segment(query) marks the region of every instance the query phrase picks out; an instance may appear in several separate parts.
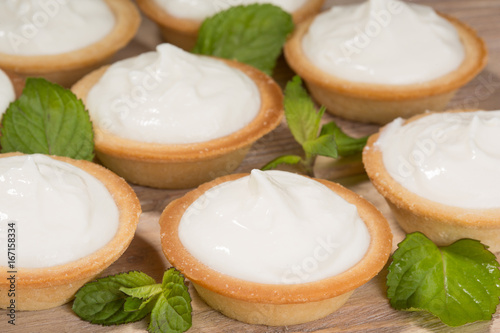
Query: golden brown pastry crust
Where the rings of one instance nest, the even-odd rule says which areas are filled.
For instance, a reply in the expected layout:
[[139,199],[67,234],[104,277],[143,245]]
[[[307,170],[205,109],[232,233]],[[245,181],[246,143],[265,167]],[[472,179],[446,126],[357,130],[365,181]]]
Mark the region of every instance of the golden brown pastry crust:
[[[63,304],[71,300],[78,289],[87,282],[93,279],[120,257],[124,253],[134,236],[141,212],[140,203],[134,191],[124,180],[102,166],[83,160],[74,160],[69,158],[57,156],[50,157],[76,166],[95,177],[104,184],[112,196],[119,210],[119,224],[117,232],[113,239],[105,246],[92,254],[70,263],[44,268],[16,268],[16,310],[38,310],[52,308]],[[9,282],[6,278],[9,276],[7,267],[0,267],[0,289],[3,291],[8,289]],[[6,292],[1,292],[0,297],[0,308],[6,308],[10,301]],[[22,155],[18,153],[0,154],[0,158]]]
[[316,320],[327,316],[334,312],[344,305],[355,290],[349,291],[341,295],[319,301],[301,303],[299,304],[292,303],[288,304],[267,304],[255,302],[250,302],[218,294],[195,283],[193,283],[194,288],[203,300],[214,309],[222,313],[228,317],[247,323],[274,326],[284,326],[300,324]]
[[41,76],[52,82],[60,84],[67,87],[92,70],[101,66],[105,63],[119,50],[127,45],[129,41],[133,38],[140,24],[140,15],[134,4],[129,0],[104,0],[109,6],[115,15],[116,21],[115,26],[111,32],[101,40],[84,48],[60,54],[52,55],[41,55],[31,56],[0,53],[0,67],[16,73],[21,76],[26,77],[36,77]]
[[[206,183],[191,191],[184,196],[170,203],[163,212],[160,218],[160,233],[162,249],[169,262],[178,269],[191,281],[207,303],[228,316],[246,322],[273,325],[287,325],[314,320],[325,316],[334,311],[344,303],[352,291],[370,280],[383,268],[391,252],[392,234],[387,222],[381,213],[372,205],[360,196],[338,184],[324,180],[316,179],[352,204],[356,205],[359,215],[365,223],[371,236],[371,242],[368,250],[363,259],[350,269],[338,275],[320,281],[301,284],[282,285],[257,283],[246,281],[217,272],[204,264],[191,255],[182,244],[178,235],[178,226],[185,211],[199,196],[209,189],[224,182],[240,178],[249,174],[234,174],[216,179],[212,182]],[[261,314],[256,317],[255,312]]]
[[457,70],[443,76],[430,81],[417,84],[399,85],[391,85],[354,82],[331,75],[323,71],[308,60],[302,49],[302,40],[314,18],[308,20],[299,25],[285,45],[284,50],[285,58],[292,69],[304,79],[312,95],[318,103],[324,105],[330,113],[351,120],[384,124],[398,117],[407,118],[427,110],[442,111],[459,88],[471,80],[486,66],[488,54],[484,41],[476,34],[474,30],[457,19],[447,15],[440,14],[455,26],[464,45],[466,54],[465,59]]
[[[371,135],[363,152],[363,161],[367,174],[375,187],[388,203],[397,221],[404,231],[408,233],[419,231],[423,233],[439,246],[449,245],[453,242],[462,238],[468,238],[477,239],[490,246],[491,251],[500,251],[500,208],[492,209],[469,209],[441,204],[422,197],[408,190],[391,177],[384,166],[382,152],[375,144],[381,132]],[[413,121],[432,113],[425,113],[413,117],[407,120],[406,123]],[[461,112],[461,110],[455,110],[450,112]]]
[[[142,12],[153,21],[156,22],[165,41],[180,47],[187,51],[191,51],[194,47],[196,43],[198,32],[202,22],[195,20],[177,17],[172,15],[167,12],[153,0],[136,0],[137,4]],[[325,0],[308,0],[304,5],[292,14],[293,21],[297,24],[319,12]]]
[[[252,122],[245,127],[229,135],[205,142],[186,144],[163,144],[139,142],[119,137],[104,130],[94,125],[96,155],[102,163],[127,180],[136,184],[160,188],[189,188],[223,175],[229,174],[237,168],[253,143],[279,125],[283,116],[283,96],[280,88],[275,81],[260,71],[248,65],[233,61],[223,59],[219,59],[230,66],[240,70],[253,80],[259,90],[261,101],[261,109]],[[87,94],[104,73],[107,66],[91,73],[78,82],[72,87],[72,91],[85,102]]]

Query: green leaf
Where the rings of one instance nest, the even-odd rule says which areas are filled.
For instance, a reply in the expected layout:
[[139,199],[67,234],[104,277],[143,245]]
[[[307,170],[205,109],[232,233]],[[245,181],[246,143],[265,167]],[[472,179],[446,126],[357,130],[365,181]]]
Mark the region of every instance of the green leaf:
[[173,268],[166,271],[164,275],[162,284],[163,292],[159,296],[155,306],[151,313],[151,320],[148,328],[148,332],[169,333],[185,332],[191,327],[192,323],[191,311],[192,313],[191,300],[187,287],[181,274]]
[[2,147],[2,153],[11,152],[22,152],[28,154],[38,153],[65,156],[77,159],[93,160],[94,145],[92,125],[89,116],[82,102],[69,90],[41,78],[28,78],[22,94],[19,99],[10,104],[2,119],[0,143]]
[[302,157],[295,155],[284,155],[274,159],[261,168],[261,170],[270,170],[276,168],[279,164],[295,165],[301,162],[302,158]]
[[494,255],[482,244],[478,241],[469,239],[460,240],[446,247],[438,247],[421,233],[411,233],[399,245],[393,256],[393,261],[389,267],[389,273],[387,277],[387,294],[393,307],[398,310],[419,311],[427,311],[440,318],[442,322],[450,326],[458,326],[480,320],[490,320],[499,302],[500,292],[500,276],[499,265]]
[[236,60],[253,66],[270,75],[276,64],[276,60],[280,54],[287,37],[295,29],[291,15],[280,8],[270,4],[253,4],[246,6],[234,6],[211,17],[206,19],[202,24],[199,31],[197,42],[192,53],[215,56],[223,58]]
[[183,287],[187,292],[188,288],[184,283],[184,278],[179,271],[178,271],[174,268],[170,268],[164,273],[162,281],[162,287],[164,291],[169,289],[174,285],[178,285],[183,286]]
[[155,296],[163,292],[163,290],[160,284],[153,284],[132,288],[121,287],[119,290],[131,297],[128,297],[124,305],[124,311],[128,312],[140,310],[144,308],[150,302],[154,299],[156,300]]
[[[165,294],[160,294],[157,302],[151,313],[151,320],[147,331],[154,333],[170,333],[185,332],[191,327],[192,323],[191,312],[192,310],[190,305],[182,295],[185,291],[180,287],[176,285],[168,294],[174,293],[167,298]],[[176,296],[177,292],[181,294]]]
[[131,297],[127,297],[125,302],[124,305],[124,311],[127,312],[134,312],[144,307],[144,304],[146,304],[146,302],[139,298]]
[[317,155],[329,157],[334,158],[338,157],[337,145],[335,140],[335,136],[332,134],[327,134],[319,137],[313,140],[309,140],[303,143],[303,147],[306,153],[313,155]]
[[106,277],[86,284],[76,293],[72,309],[81,318],[92,323],[106,325],[122,324],[139,320],[145,317],[152,309],[145,306],[141,311],[131,312],[124,311],[124,305],[129,297],[119,289],[123,287],[132,288],[154,284],[155,280],[142,272],[135,272],[124,273]]
[[162,288],[160,284],[149,284],[151,285],[146,285],[144,286],[131,288],[121,287],[120,290],[121,291],[126,294],[133,297],[141,299],[148,298],[152,297],[153,296],[162,292]]
[[133,312],[145,309],[148,313],[150,313],[155,305],[158,298],[159,294],[158,294],[146,299],[142,299],[133,297],[127,297],[127,298],[124,304],[124,311],[127,312]]
[[[321,131],[319,131],[321,120],[326,110],[323,106],[317,111],[313,101],[305,89],[303,88],[300,76],[294,76],[292,80],[287,83],[285,90],[284,106],[285,110],[285,115],[289,129],[295,139],[302,147],[305,153],[304,159],[294,155],[289,155],[278,157],[260,169],[267,170],[274,168],[278,165],[283,163],[290,164],[296,164],[301,163],[308,175],[314,176],[314,168],[315,159],[318,155],[333,158],[353,156],[360,158],[362,150],[366,144],[368,137],[360,138],[353,138],[344,133],[333,121],[321,127]],[[359,153],[359,157],[354,155]]]
[[152,317],[147,331],[161,333],[172,332],[179,333],[184,332],[192,326],[192,314],[191,299],[184,278],[175,268],[171,268],[164,273],[162,284],[156,284],[154,279],[141,272],[130,272],[102,278],[86,284],[77,292],[73,306],[73,311],[81,318],[95,324],[110,325],[127,323],[140,320],[150,313]]
[[319,128],[321,119],[326,109],[323,107],[317,112],[314,104],[307,92],[302,86],[302,82],[300,76],[294,76],[292,80],[287,83],[284,94],[284,103],[285,115],[289,129],[297,142],[302,145],[307,141],[315,139],[318,135]]
[[367,142],[368,136],[360,138],[354,138],[348,135],[339,128],[336,123],[332,121],[321,128],[320,136],[329,134],[334,135],[335,139],[338,149],[338,156],[344,157],[356,154],[361,153]]

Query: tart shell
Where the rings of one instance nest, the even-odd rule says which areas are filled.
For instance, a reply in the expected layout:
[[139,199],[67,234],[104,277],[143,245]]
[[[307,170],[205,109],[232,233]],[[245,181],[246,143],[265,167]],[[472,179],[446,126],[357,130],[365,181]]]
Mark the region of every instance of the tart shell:
[[474,78],[487,65],[488,52],[484,41],[478,36],[474,30],[457,19],[448,15],[440,14],[452,24],[457,30],[466,52],[465,59],[457,69],[443,76],[430,81],[416,84],[400,85],[373,84],[369,83],[354,82],[328,74],[317,67],[307,58],[302,48],[302,40],[314,18],[308,20],[297,26],[293,34],[284,47],[285,58],[292,69],[303,78],[313,97],[318,103],[325,106],[330,113],[351,120],[372,123],[385,124],[398,117],[408,118],[428,110],[443,111],[458,89]]
[[[141,206],[135,193],[129,185],[121,178],[99,165],[83,160],[74,160],[69,158],[57,156],[51,156],[51,158],[68,163],[81,169],[95,177],[104,184],[112,196],[119,210],[119,226],[114,238],[102,248],[92,254],[66,264],[41,268],[29,268],[15,267],[15,298],[16,310],[41,310],[56,307],[66,303],[73,299],[74,295],[81,286],[97,277],[100,273],[120,257],[126,250],[134,236],[141,212]],[[5,267],[0,267],[0,289],[4,291],[9,290],[10,283],[7,279],[12,274],[12,269]],[[0,308],[7,308],[11,302],[7,292],[1,292],[0,297]],[[22,155],[19,153],[0,154],[0,158]]]
[[31,77],[43,77],[52,82],[68,87],[86,74],[108,62],[116,52],[127,45],[129,41],[133,38],[140,24],[141,19],[139,12],[133,3],[129,0],[104,0],[108,5],[114,14],[116,21],[115,26],[109,34],[99,41],[83,48],[64,53],[49,55],[17,55],[0,53],[0,68],[16,73],[24,78]]
[[178,226],[185,211],[199,196],[209,189],[224,182],[235,180],[249,174],[234,174],[216,179],[189,192],[184,196],[170,203],[163,212],[159,220],[162,249],[168,261],[185,275],[192,283],[200,296],[206,303],[227,316],[247,323],[271,325],[276,326],[297,324],[312,321],[326,316],[335,311],[345,303],[354,290],[364,284],[380,272],[389,258],[392,246],[392,234],[387,222],[381,213],[371,204],[353,192],[335,183],[323,180],[315,179],[334,191],[347,201],[357,206],[358,212],[370,232],[371,242],[364,258],[354,266],[341,274],[314,282],[299,284],[265,284],[247,281],[226,275],[212,269],[192,256],[183,245],[178,236]]
[[[167,12],[153,0],[136,0],[138,6],[143,13],[157,24],[164,40],[187,51],[191,51],[194,47],[196,43],[199,29],[202,23],[197,20],[176,17]],[[292,15],[293,20],[296,24],[303,21],[307,18],[319,12],[325,0],[308,0],[303,6],[295,11]]]
[[[256,84],[260,94],[261,102],[260,110],[256,117],[245,127],[229,135],[205,142],[186,144],[165,144],[138,142],[120,137],[94,125],[96,155],[103,164],[132,183],[158,188],[187,188],[194,187],[223,175],[229,174],[238,167],[253,143],[279,125],[283,117],[283,96],[280,88],[275,81],[265,74],[251,66],[229,60],[219,59],[227,64],[242,71]],[[73,92],[85,102],[88,92],[105,72],[107,66],[91,73],[75,84],[72,88]]]
[[[363,162],[367,173],[375,188],[386,200],[396,220],[403,230],[408,233],[420,231],[433,241],[437,246],[445,246],[463,238],[476,239],[489,246],[491,251],[496,252],[500,251],[500,208],[486,209],[470,209],[451,206],[435,202],[420,196],[408,190],[396,181],[387,171],[384,165],[382,152],[375,144],[381,132],[371,135],[363,152]],[[406,123],[414,121],[431,113],[427,113],[409,118]],[[448,111],[452,113],[461,111]]]

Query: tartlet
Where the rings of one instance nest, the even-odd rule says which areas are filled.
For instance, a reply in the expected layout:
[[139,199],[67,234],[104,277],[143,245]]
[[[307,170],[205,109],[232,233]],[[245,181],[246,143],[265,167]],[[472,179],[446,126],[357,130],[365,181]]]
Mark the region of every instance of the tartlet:
[[4,72],[9,78],[13,86],[16,98],[17,98],[21,95],[25,85],[25,79],[22,77],[13,72],[9,71],[4,71]]
[[129,0],[104,0],[115,15],[116,22],[114,27],[111,32],[99,41],[83,48],[69,52],[51,55],[34,55],[34,56],[0,53],[0,68],[16,73],[24,78],[29,77],[43,77],[50,81],[60,84],[67,87],[89,72],[101,66],[111,59],[116,52],[126,46],[135,35],[141,20],[139,12],[134,4]]
[[11,103],[15,101],[21,94],[24,87],[24,80],[18,76],[13,73],[7,72],[0,68],[0,122],[2,119],[3,115],[6,111]]
[[[383,159],[383,154],[377,143],[383,129],[378,133],[371,135],[363,152],[363,162],[367,173],[372,183],[377,190],[386,200],[396,220],[403,230],[408,233],[419,231],[423,233],[439,246],[445,246],[463,238],[469,238],[479,240],[491,248],[489,249],[495,252],[500,251],[500,208],[470,208],[444,204],[424,197],[409,190],[393,178],[386,169]],[[415,121],[433,113],[417,115],[405,121],[403,125]],[[464,179],[456,179],[456,184],[461,184]],[[462,112],[462,110],[455,110],[450,112]]]
[[[56,307],[66,303],[72,299],[79,288],[89,281],[93,279],[120,257],[126,250],[134,236],[141,211],[140,203],[135,193],[125,181],[108,170],[97,164],[82,160],[74,160],[69,158],[57,156],[49,156],[52,158],[75,166],[95,177],[104,184],[112,196],[119,210],[119,223],[117,232],[110,242],[99,250],[89,255],[68,263],[51,267],[31,268],[15,267],[15,302],[16,310],[41,310]],[[9,278],[12,270],[6,267],[0,267],[0,288],[8,291],[10,283]],[[7,308],[11,302],[7,292],[1,292],[0,297],[0,308]],[[0,154],[0,158],[23,155],[19,153]]]
[[[198,32],[202,22],[197,20],[181,18],[174,16],[167,12],[153,0],[136,0],[138,6],[143,13],[157,24],[164,40],[181,48],[188,51],[192,50],[196,43]],[[296,24],[319,12],[325,0],[308,0],[302,7],[295,11],[292,15],[293,20]]]
[[371,204],[356,194],[345,188],[332,182],[316,179],[320,183],[326,186],[348,202],[355,205],[361,218],[366,225],[371,237],[370,245],[364,257],[351,268],[338,275],[312,282],[293,284],[268,284],[252,282],[237,278],[218,272],[198,260],[185,248],[180,239],[178,229],[180,221],[187,208],[206,191],[222,183],[236,180],[249,174],[233,174],[216,179],[189,192],[184,196],[170,203],[163,212],[159,221],[162,250],[170,263],[178,269],[189,279],[200,296],[211,307],[227,316],[247,323],[277,326],[304,323],[324,317],[335,311],[345,303],[354,290],[374,277],[384,266],[391,252],[392,234],[387,222],[381,213]]
[[[234,61],[219,59],[230,66],[240,70],[245,74],[255,83],[260,94],[261,102],[260,109],[256,117],[245,127],[228,135],[219,138],[204,142],[184,144],[165,144],[140,142],[120,137],[94,125],[96,155],[103,164],[127,180],[136,184],[159,188],[186,188],[193,187],[220,176],[228,174],[235,170],[241,163],[253,143],[271,131],[279,125],[283,116],[283,96],[280,88],[275,81],[262,72],[250,66]],[[103,67],[86,76],[72,87],[72,91],[85,102],[88,92],[105,72],[107,67]]]
[[385,124],[398,117],[406,118],[429,110],[440,111],[444,109],[457,90],[471,80],[486,66],[488,54],[485,43],[475,32],[472,28],[455,18],[444,14],[439,14],[450,22],[456,29],[465,48],[465,59],[457,69],[445,75],[429,81],[420,83],[401,85],[376,84],[350,81],[327,73],[316,66],[306,57],[302,48],[302,39],[307,32],[314,18],[308,20],[298,25],[284,47],[284,55],[289,65],[297,74],[303,78],[313,97],[318,103],[325,106],[330,113],[350,120],[381,124]]

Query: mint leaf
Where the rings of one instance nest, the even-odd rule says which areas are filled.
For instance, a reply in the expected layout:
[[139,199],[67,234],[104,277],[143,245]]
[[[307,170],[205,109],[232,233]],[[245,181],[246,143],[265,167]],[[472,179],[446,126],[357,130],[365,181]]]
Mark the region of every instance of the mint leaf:
[[2,147],[1,153],[12,152],[22,152],[28,154],[38,153],[65,156],[77,159],[93,160],[94,145],[92,125],[89,116],[82,102],[69,90],[41,78],[28,78],[24,89],[19,99],[10,104],[2,118],[0,143]]
[[307,92],[302,86],[302,82],[300,76],[294,76],[292,80],[287,83],[284,94],[284,101],[285,115],[289,129],[297,142],[302,145],[309,140],[313,140],[317,137],[321,119],[326,109],[323,107],[317,112],[314,104]]
[[[172,297],[169,299],[163,294],[161,294],[156,304],[151,313],[151,320],[147,330],[152,333],[175,333],[188,331],[192,324],[191,315],[191,311],[189,303],[185,303],[184,299],[181,297],[176,298]],[[177,286],[175,289],[178,290]]]
[[156,301],[156,296],[162,292],[163,290],[160,284],[154,284],[150,285],[145,286],[132,288],[120,287],[120,291],[132,297],[128,297],[124,305],[124,311],[128,312],[135,311],[143,309],[146,305],[154,299]]
[[144,310],[148,313],[150,313],[155,305],[158,298],[158,295],[156,295],[146,299],[142,299],[133,297],[128,297],[125,302],[124,305],[124,311],[127,312],[133,312],[141,310],[145,309]]
[[292,165],[299,164],[306,173],[310,176],[314,176],[314,164],[317,156],[324,156],[334,158],[351,156],[361,159],[361,153],[367,141],[368,137],[360,138],[355,138],[351,137],[345,133],[333,122],[328,123],[320,128],[321,121],[326,109],[322,106],[317,112],[314,102],[302,85],[302,79],[298,76],[294,76],[292,80],[287,83],[285,90],[284,107],[287,124],[294,138],[302,147],[304,151],[304,157],[299,157],[295,155],[289,155],[278,157],[265,165],[261,170],[268,170],[284,163]]
[[334,158],[338,158],[338,152],[337,145],[335,140],[335,136],[331,134],[327,134],[318,137],[318,138],[304,142],[303,147],[306,153],[313,155],[317,155],[329,157]]
[[192,324],[191,311],[192,313],[191,300],[187,287],[181,274],[176,269],[170,269],[165,272],[162,283],[163,293],[160,294],[154,308],[151,313],[151,320],[147,331],[154,333],[179,332],[184,332],[190,328]]
[[128,297],[126,299],[123,307],[125,312],[134,312],[143,308],[146,303],[141,299],[133,297]]
[[276,60],[280,54],[287,37],[295,29],[291,15],[279,7],[269,4],[253,4],[246,6],[234,6],[211,17],[206,19],[202,24],[199,31],[197,42],[193,50],[194,53],[236,60],[253,66],[270,75],[276,64]]
[[164,273],[162,283],[162,287],[164,291],[168,290],[174,286],[174,285],[178,285],[183,287],[186,291],[188,290],[187,286],[185,286],[184,282],[184,278],[181,274],[180,272],[173,268],[170,268]]
[[76,293],[72,309],[81,318],[92,323],[106,325],[122,324],[139,320],[145,317],[152,309],[145,306],[142,311],[130,312],[124,311],[124,305],[129,296],[119,290],[123,287],[131,288],[154,284],[155,280],[143,273],[134,271],[135,272],[124,273],[106,277],[86,284]]
[[500,292],[500,276],[499,265],[494,255],[482,244],[478,241],[469,239],[460,240],[446,247],[438,247],[424,235],[417,232],[408,235],[399,245],[393,256],[393,261],[389,267],[389,273],[387,277],[387,293],[392,307],[399,310],[418,311],[427,311],[440,318],[443,323],[450,326],[458,326],[480,320],[490,320],[499,302]]
[[162,288],[161,285],[157,284],[149,284],[151,285],[147,285],[139,287],[129,288],[125,287],[121,287],[120,290],[121,291],[126,294],[133,297],[142,299],[151,297],[162,292]]
[[324,125],[321,130],[320,136],[329,134],[334,135],[334,139],[337,145],[338,149],[338,155],[344,157],[356,154],[361,153],[366,144],[369,136],[364,137],[360,138],[354,138],[348,135],[339,128],[334,121]]
[[277,166],[282,164],[293,165],[300,163],[302,161],[302,157],[301,156],[293,155],[286,155],[275,158],[271,161],[261,168],[261,170],[270,170],[276,168]]
[[72,310],[81,318],[94,324],[111,325],[127,323],[140,320],[151,313],[151,320],[148,328],[148,332],[161,333],[171,332],[182,333],[189,329],[192,324],[192,314],[191,299],[184,278],[175,268],[170,268],[164,274],[162,284],[157,284],[154,279],[141,272],[129,272],[98,279],[83,286],[76,294]]

